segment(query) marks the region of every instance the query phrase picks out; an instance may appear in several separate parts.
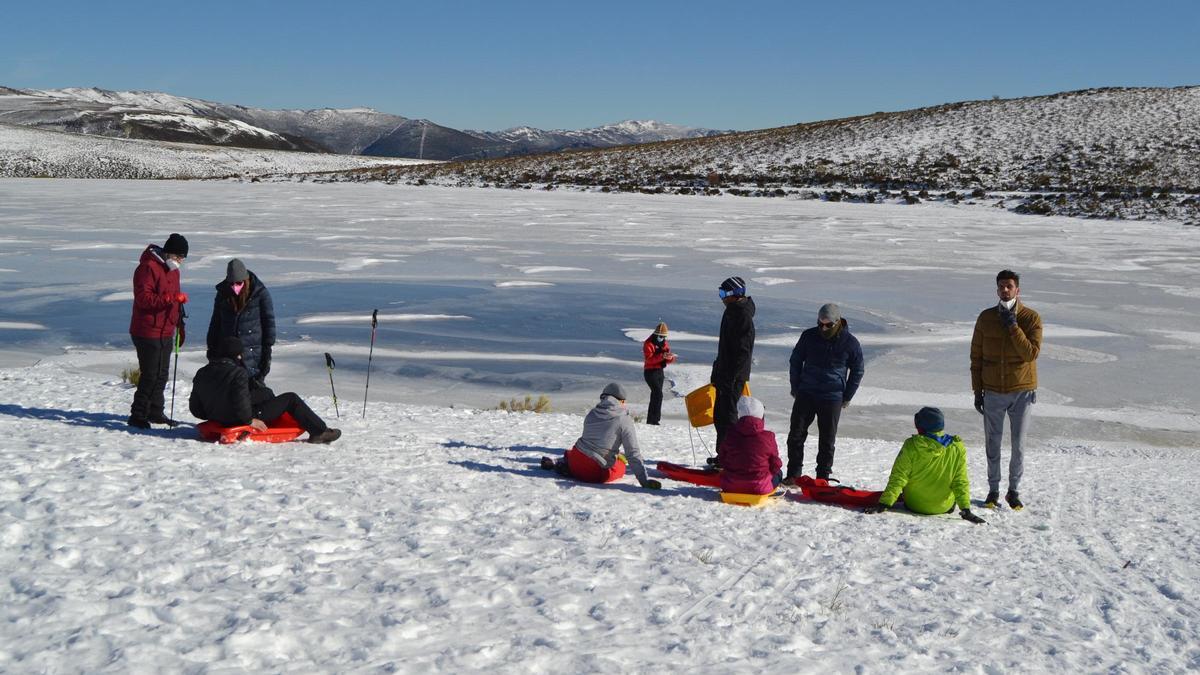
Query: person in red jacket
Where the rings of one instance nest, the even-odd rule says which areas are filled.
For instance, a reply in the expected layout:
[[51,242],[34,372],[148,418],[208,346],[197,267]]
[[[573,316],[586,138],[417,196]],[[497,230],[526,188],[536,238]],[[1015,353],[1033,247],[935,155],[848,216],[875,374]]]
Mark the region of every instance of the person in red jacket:
[[661,417],[661,406],[663,398],[663,389],[665,381],[664,369],[666,365],[675,362],[676,356],[671,351],[667,338],[668,330],[667,325],[663,322],[659,322],[655,330],[643,343],[644,369],[644,378],[650,389],[650,401],[647,412],[646,423],[652,425],[659,425]]
[[753,397],[741,396],[736,404],[738,420],[727,432],[718,448],[719,463],[722,468],[720,475],[720,487],[722,491],[746,494],[771,494],[782,482],[782,464],[774,433],[763,428],[765,409],[762,403]]
[[176,425],[165,413],[165,388],[169,374],[170,358],[177,329],[181,346],[185,337],[182,305],[188,301],[188,296],[180,291],[180,266],[188,254],[189,244],[181,234],[172,233],[162,247],[151,244],[143,252],[133,276],[133,289],[134,295],[130,329],[131,338],[137,353],[140,376],[127,424],[133,428],[149,429],[152,423]]

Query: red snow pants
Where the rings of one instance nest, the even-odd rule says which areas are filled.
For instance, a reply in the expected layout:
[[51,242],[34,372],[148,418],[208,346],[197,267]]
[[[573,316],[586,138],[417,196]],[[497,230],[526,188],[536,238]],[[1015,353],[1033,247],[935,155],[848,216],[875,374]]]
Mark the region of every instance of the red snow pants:
[[572,477],[583,482],[594,483],[608,483],[620,479],[625,475],[626,465],[623,461],[616,461],[612,467],[607,469],[600,466],[595,460],[584,453],[573,447],[565,453],[565,458]]

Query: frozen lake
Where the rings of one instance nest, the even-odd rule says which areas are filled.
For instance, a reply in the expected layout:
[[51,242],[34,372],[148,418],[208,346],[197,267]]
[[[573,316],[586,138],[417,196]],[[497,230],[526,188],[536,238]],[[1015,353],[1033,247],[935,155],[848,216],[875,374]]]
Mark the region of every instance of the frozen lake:
[[[1190,354],[1200,342],[1200,232],[1180,225],[1035,217],[962,205],[852,205],[807,201],[388,186],[124,181],[3,180],[0,194],[0,364],[22,365],[66,351],[93,351],[86,367],[114,374],[134,361],[127,334],[131,273],[144,246],[178,230],[192,242],[182,286],[191,296],[189,338],[180,367],[183,378],[203,362],[202,340],[212,305],[212,290],[230,257],[239,257],[266,282],[275,297],[281,340],[272,377],[273,387],[320,395],[329,391],[321,352],[334,353],[340,398],[361,403],[372,308],[381,312],[371,379],[372,400],[490,408],[512,396],[548,394],[557,410],[582,412],[610,378],[629,384],[636,406],[645,406],[638,344],[660,318],[669,324],[680,363],[667,371],[679,395],[706,381],[722,309],[714,289],[726,275],[745,276],[758,306],[758,335],[752,384],[777,428],[787,427],[787,354],[823,302],[839,302],[869,357],[863,388],[841,423],[845,437],[888,437],[909,423],[914,405],[939,404],[972,441],[982,435],[969,390],[968,347],[975,315],[995,300],[992,277],[1006,266],[1022,273],[1023,298],[1046,322],[1034,436],[1190,445],[1200,427]],[[683,418],[682,401],[676,398],[664,407],[668,418]]]

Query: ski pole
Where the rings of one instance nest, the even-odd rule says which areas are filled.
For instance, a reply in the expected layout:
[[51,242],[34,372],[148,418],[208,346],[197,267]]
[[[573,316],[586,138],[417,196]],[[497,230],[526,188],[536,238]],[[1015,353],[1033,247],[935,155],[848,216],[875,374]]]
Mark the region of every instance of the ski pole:
[[371,368],[371,364],[373,356],[373,349],[376,333],[378,309],[374,309],[372,314],[371,323],[371,341],[370,345],[368,367],[366,379],[366,387],[364,391],[364,395],[363,418],[365,418],[367,403],[367,398],[369,390],[369,383]]
[[170,426],[175,426],[174,410],[178,365],[178,361],[180,349],[180,341],[181,329],[187,316],[186,311],[181,303],[180,308],[181,316],[176,328],[174,336],[174,364],[172,380],[171,411],[168,419],[171,420]]
[[335,407],[335,412],[340,419],[340,413],[337,400],[336,391],[334,387],[333,371],[335,367],[335,362],[331,355],[327,352],[324,354],[331,385],[331,390]]

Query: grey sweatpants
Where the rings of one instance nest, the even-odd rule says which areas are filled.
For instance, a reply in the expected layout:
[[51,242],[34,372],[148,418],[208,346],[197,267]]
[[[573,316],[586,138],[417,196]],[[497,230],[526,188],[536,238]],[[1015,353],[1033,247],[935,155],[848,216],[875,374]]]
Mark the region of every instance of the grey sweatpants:
[[1023,471],[1023,446],[1025,430],[1032,413],[1032,406],[1036,401],[1036,390],[1005,393],[984,391],[984,418],[989,491],[998,493],[1001,476],[1001,446],[1003,438],[1003,426],[1005,415],[1009,418],[1011,437],[1011,449],[1009,466],[1008,489],[1014,492],[1018,490]]

